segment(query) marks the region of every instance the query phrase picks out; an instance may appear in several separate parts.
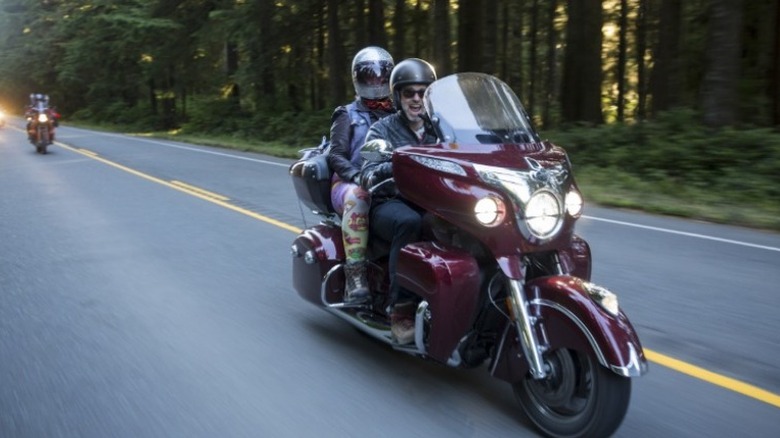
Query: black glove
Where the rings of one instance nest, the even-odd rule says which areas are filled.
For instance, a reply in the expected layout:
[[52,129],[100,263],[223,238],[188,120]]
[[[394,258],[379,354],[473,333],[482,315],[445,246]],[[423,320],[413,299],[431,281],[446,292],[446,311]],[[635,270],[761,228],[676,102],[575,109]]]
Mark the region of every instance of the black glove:
[[369,190],[383,181],[392,177],[392,162],[385,162],[387,163],[376,164],[369,168],[362,170],[358,179],[362,188]]
[[373,173],[373,180],[377,183],[385,180],[392,177],[392,162],[386,162],[378,165],[375,169]]

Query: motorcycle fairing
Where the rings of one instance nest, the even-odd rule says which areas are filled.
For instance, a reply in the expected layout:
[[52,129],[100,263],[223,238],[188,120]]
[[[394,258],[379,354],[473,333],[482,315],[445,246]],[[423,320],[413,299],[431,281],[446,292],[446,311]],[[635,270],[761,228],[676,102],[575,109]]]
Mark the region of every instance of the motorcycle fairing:
[[[522,236],[516,217],[517,211],[510,215],[498,226],[487,228],[477,222],[473,211],[477,201],[490,195],[502,199],[507,206],[518,208],[505,192],[482,181],[473,167],[474,163],[518,170],[529,170],[527,157],[532,157],[535,162],[547,167],[560,166],[568,169],[568,162],[562,149],[546,142],[534,145],[473,145],[443,144],[426,147],[406,147],[396,150],[393,157],[393,171],[397,188],[405,198],[440,217],[477,236],[493,251],[496,258],[507,257],[522,253],[551,250],[566,245],[573,233],[575,218],[566,215],[561,228],[555,237],[543,243]],[[451,167],[435,167],[419,157],[450,163]],[[576,186],[570,175],[561,187],[561,194]],[[462,173],[453,172],[453,168],[461,169]],[[529,148],[535,151],[528,153]]]
[[[538,336],[544,346],[551,350],[566,348],[582,351],[588,351],[596,357],[601,365],[622,376],[629,377],[639,376],[647,372],[648,366],[637,334],[622,309],[616,317],[609,315],[590,298],[583,284],[584,280],[569,276],[550,276],[530,280],[526,285],[531,315],[538,317],[540,330]],[[524,378],[528,368],[527,361],[522,357],[522,349],[516,338],[517,332],[509,325],[494,354],[491,372],[495,377],[514,383]]]
[[480,281],[480,269],[475,258],[467,251],[447,245],[431,242],[419,242],[404,246],[399,256],[397,273],[400,286],[413,292],[427,302],[431,317],[430,330],[428,340],[428,355],[439,362],[447,362],[461,339],[471,327],[479,297]]

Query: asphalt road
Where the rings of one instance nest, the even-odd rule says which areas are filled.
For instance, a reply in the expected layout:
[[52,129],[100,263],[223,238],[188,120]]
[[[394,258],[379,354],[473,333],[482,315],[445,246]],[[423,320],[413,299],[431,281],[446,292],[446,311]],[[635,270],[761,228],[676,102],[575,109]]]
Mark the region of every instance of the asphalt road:
[[[291,287],[289,246],[304,221],[287,174],[288,160],[164,141],[60,127],[57,145],[46,155],[36,155],[14,120],[0,134],[0,437],[479,437],[535,436],[534,430],[515,403],[508,385],[490,378],[484,370],[455,370],[403,355],[364,337],[340,320],[300,299]],[[616,290],[651,359],[649,374],[634,380],[632,401],[618,437],[765,437],[780,434],[780,234],[590,207],[577,229],[592,245],[595,281]]]

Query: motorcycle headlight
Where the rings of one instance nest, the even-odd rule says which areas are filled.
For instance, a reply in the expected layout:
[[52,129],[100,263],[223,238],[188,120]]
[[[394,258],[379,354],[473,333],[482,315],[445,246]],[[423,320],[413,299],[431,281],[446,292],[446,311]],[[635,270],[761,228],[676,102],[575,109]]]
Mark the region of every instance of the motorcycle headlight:
[[38,115],[38,122],[42,123],[46,123],[48,121],[48,117],[46,114],[42,113]]
[[[500,187],[504,190],[523,212],[517,219],[520,223],[520,230],[526,238],[534,237],[543,240],[553,238],[563,225],[563,215],[565,206],[564,197],[561,191],[561,170],[541,170],[537,167],[530,171],[518,171],[502,168],[475,164],[474,167],[482,180],[492,185]],[[571,198],[573,204],[576,204],[575,198]]]
[[506,215],[506,205],[502,200],[493,196],[489,196],[479,200],[476,204],[474,208],[475,215],[478,222],[487,227],[492,227],[500,225],[503,221]]
[[545,238],[550,236],[556,232],[561,225],[562,213],[556,197],[551,193],[547,191],[539,191],[533,194],[526,205],[525,212],[525,220],[529,230],[532,234],[540,238]]

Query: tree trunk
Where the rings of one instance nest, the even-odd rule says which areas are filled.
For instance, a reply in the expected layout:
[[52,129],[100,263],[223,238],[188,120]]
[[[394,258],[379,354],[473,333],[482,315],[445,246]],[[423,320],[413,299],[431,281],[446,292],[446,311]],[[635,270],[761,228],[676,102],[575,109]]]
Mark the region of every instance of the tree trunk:
[[531,21],[528,39],[530,42],[528,70],[529,70],[529,89],[527,101],[528,105],[527,111],[533,119],[536,110],[535,105],[537,90],[537,73],[538,69],[537,62],[538,38],[539,4],[539,0],[533,0],[531,8]]
[[433,39],[433,56],[432,63],[436,66],[437,74],[441,77],[452,73],[452,60],[450,50],[450,45],[451,41],[450,34],[449,7],[449,0],[433,0],[433,28],[434,32]]
[[646,98],[647,94],[646,83],[646,73],[645,58],[647,45],[647,4],[648,0],[639,0],[639,2],[636,19],[636,53],[637,75],[637,97],[636,118],[643,121],[646,117]]
[[368,45],[376,45],[387,49],[387,35],[385,29],[385,20],[383,2],[382,0],[368,0],[369,9],[368,22]]
[[557,0],[548,0],[547,33],[547,49],[545,94],[545,98],[543,103],[542,122],[544,128],[550,128],[552,125],[551,109],[552,105],[556,100],[555,90],[557,58],[556,54],[557,34],[555,27],[555,20],[557,13]]
[[395,5],[395,9],[393,17],[394,38],[393,39],[394,44],[392,50],[393,57],[399,61],[405,58],[405,43],[406,27],[405,0],[396,0]]
[[616,78],[618,85],[618,92],[616,105],[617,107],[617,120],[620,122],[624,121],[626,82],[627,46],[628,20],[628,4],[627,0],[621,0],[620,5],[619,30],[618,59],[616,69]]
[[496,62],[498,39],[498,18],[497,13],[499,0],[483,0],[484,4],[483,10],[484,12],[484,22],[483,26],[484,32],[484,42],[482,45],[482,71],[491,74],[496,74]]
[[357,51],[367,46],[368,37],[367,30],[365,7],[365,0],[357,0],[354,2],[355,6],[355,24],[354,28],[355,34],[355,40]]
[[338,10],[339,0],[328,0],[328,14],[327,18],[328,26],[328,60],[330,84],[330,100],[329,104],[334,107],[341,104],[345,100],[346,90],[344,70],[349,70],[349,67],[345,67],[346,63],[339,25],[340,24]]
[[711,0],[710,16],[706,53],[704,79],[702,85],[702,104],[703,120],[706,125],[712,127],[720,127],[734,124],[737,120],[739,74],[741,42],[742,0]]
[[774,36],[773,40],[772,61],[769,82],[772,122],[774,126],[780,125],[780,3],[774,2],[774,24],[773,28]]
[[239,67],[239,53],[237,44],[228,41],[225,46],[225,63],[227,79],[230,85],[229,98],[234,104],[239,105],[240,103],[240,98],[239,85],[235,79],[235,75]]
[[482,0],[460,0],[458,12],[458,71],[473,71],[478,72],[483,70],[482,58],[483,38],[482,24],[483,20]]
[[603,123],[603,116],[601,110],[601,55],[603,14],[600,0],[569,0],[567,5],[568,15],[561,100],[563,121],[574,122],[582,121],[597,124]]
[[651,76],[652,109],[654,114],[675,107],[680,103],[681,87],[680,69],[679,65],[680,53],[681,17],[681,0],[663,0],[661,5],[658,38],[654,54],[654,64]]

